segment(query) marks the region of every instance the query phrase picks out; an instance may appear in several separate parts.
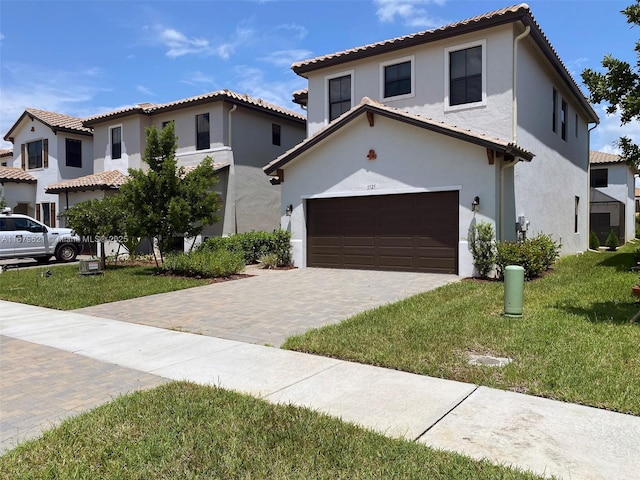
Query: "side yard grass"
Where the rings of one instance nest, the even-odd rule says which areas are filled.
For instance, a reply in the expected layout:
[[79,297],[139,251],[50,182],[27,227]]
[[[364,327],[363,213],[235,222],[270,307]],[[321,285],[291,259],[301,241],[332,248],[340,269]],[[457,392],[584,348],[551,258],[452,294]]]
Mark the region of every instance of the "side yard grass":
[[437,451],[413,442],[389,439],[381,435],[299,407],[272,404],[247,396],[215,388],[181,382],[167,384],[152,390],[121,397],[92,411],[66,421],[59,427],[48,431],[39,439],[23,443],[0,458],[0,480],[39,479],[152,479],[156,480],[191,479],[367,479],[378,478],[478,480],[487,479],[521,480],[542,478],[519,470],[473,460],[457,454]]
[[103,275],[94,275],[80,276],[78,265],[62,265],[28,269],[10,270],[0,274],[0,299],[63,310],[68,310],[86,307],[104,303],[184,289],[209,283],[209,281],[203,279],[183,278],[165,275],[157,275],[155,268],[143,266],[121,266],[108,268]]
[[[640,307],[631,295],[631,286],[638,282],[638,274],[631,272],[634,246],[629,245],[616,252],[589,253],[561,259],[552,273],[525,285],[523,319],[510,319],[503,316],[503,283],[463,281],[358,315],[338,324],[311,331],[288,339],[283,348],[318,354],[432,376],[451,379],[640,415],[640,324],[628,323]],[[510,358],[514,361],[503,368],[469,365],[469,353],[484,354]]]

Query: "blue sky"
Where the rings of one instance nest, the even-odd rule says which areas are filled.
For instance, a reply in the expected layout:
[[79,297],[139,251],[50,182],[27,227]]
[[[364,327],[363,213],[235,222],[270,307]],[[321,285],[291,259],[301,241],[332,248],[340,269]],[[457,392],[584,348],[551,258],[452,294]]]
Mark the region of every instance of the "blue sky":
[[[0,132],[4,135],[27,106],[82,117],[144,102],[163,103],[224,88],[257,97],[297,111],[290,99],[293,91],[306,87],[306,81],[289,70],[292,62],[439,26],[517,3],[513,0],[495,1],[467,0],[351,0],[157,1],[59,1],[0,0]],[[640,35],[640,28],[631,29],[620,11],[634,0],[528,0],[533,14],[575,79],[580,83],[580,73],[585,67],[599,69],[603,56],[608,53],[635,64],[633,48]],[[602,123],[592,134],[592,149],[613,152],[612,142],[623,133],[640,141],[640,127],[637,122],[621,129],[617,117],[607,118],[602,107],[595,106]],[[11,148],[10,144],[0,140],[0,148]]]

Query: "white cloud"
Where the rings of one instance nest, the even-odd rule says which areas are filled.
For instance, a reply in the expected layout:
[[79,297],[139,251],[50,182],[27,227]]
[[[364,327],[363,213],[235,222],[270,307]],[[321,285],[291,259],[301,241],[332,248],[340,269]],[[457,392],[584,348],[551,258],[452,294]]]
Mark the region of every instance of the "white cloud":
[[216,83],[214,77],[209,76],[200,71],[193,71],[191,72],[187,72],[183,75],[183,79],[179,82],[189,85],[204,89],[208,91],[215,90]]
[[[236,48],[243,44],[253,36],[253,29],[240,24],[236,29],[231,39],[223,42],[215,42],[215,46],[208,38],[189,36],[173,28],[165,27],[161,25],[155,25],[152,29],[156,37],[155,41],[163,45],[167,48],[165,55],[170,58],[176,58],[188,55],[216,56],[225,60],[231,57],[235,52]],[[144,30],[150,30],[146,26]]]
[[603,105],[595,105],[596,112],[600,118],[600,123],[591,133],[591,150],[599,151],[618,154],[620,150],[615,144],[618,139],[623,136],[627,136],[637,144],[640,143],[640,122],[636,121],[632,121],[625,125],[621,125],[620,120],[620,114],[607,115]]
[[296,39],[302,39],[306,37],[308,33],[308,29],[303,26],[295,24],[284,24],[276,27],[276,30],[285,30],[289,37],[292,37]]
[[383,23],[391,23],[395,22],[397,18],[407,26],[425,28],[437,27],[449,23],[449,22],[440,18],[430,15],[424,7],[427,5],[436,5],[440,6],[444,5],[445,0],[374,0],[374,4],[377,8],[376,13],[379,20]]
[[292,73],[289,81],[270,81],[266,79],[263,71],[259,68],[244,66],[238,66],[234,72],[240,79],[235,83],[238,87],[237,93],[246,93],[255,98],[260,98],[265,101],[295,111],[302,111],[292,101],[292,92],[306,87],[306,81],[297,76]]
[[148,88],[142,85],[137,85],[136,88],[137,91],[142,94],[146,96],[155,96],[155,93]]
[[[90,104],[96,95],[104,89],[96,85],[96,81],[100,74],[100,69],[92,69],[76,71],[70,71],[50,69],[44,66],[24,63],[4,63],[2,66],[3,84],[0,90],[0,138],[4,135],[24,111],[25,107],[31,107],[74,116],[82,117],[95,114],[96,110]],[[1,148],[12,147],[5,142]]]
[[289,68],[294,63],[308,58],[312,55],[312,51],[301,49],[293,49],[289,50],[282,50],[276,51],[265,57],[258,59],[269,64],[279,67]]

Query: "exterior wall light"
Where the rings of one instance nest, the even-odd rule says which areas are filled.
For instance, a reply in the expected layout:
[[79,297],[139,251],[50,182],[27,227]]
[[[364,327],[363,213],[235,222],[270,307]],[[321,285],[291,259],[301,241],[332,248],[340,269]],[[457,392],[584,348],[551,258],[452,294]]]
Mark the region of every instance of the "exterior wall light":
[[287,216],[291,216],[292,214],[293,208],[292,204],[290,204],[286,207],[285,214]]
[[478,209],[480,202],[479,196],[475,196],[474,200],[472,202],[471,207],[473,212],[476,212]]

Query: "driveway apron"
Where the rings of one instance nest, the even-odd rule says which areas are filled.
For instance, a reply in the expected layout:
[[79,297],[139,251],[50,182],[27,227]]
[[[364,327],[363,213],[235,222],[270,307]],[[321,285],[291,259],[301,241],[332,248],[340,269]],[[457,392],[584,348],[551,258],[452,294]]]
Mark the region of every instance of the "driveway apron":
[[266,271],[249,270],[257,275],[248,278],[85,308],[75,311],[84,314],[239,341],[267,345],[280,346],[287,337],[329,324],[336,323],[360,312],[402,299],[459,280],[457,276],[449,275],[403,272],[391,272],[305,268],[301,269]]

